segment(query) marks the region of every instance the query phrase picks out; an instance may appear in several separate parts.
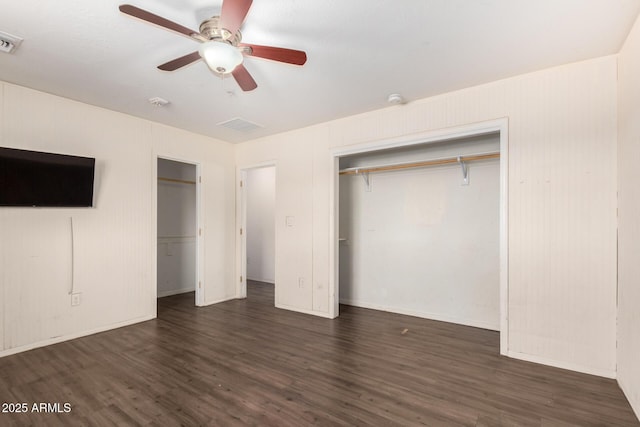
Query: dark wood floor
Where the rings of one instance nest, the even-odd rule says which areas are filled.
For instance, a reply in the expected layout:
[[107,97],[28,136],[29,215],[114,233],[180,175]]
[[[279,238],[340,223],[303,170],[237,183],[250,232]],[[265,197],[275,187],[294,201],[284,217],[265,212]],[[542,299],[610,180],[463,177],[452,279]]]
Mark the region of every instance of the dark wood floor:
[[159,299],[158,319],[0,359],[0,395],[3,403],[71,403],[71,413],[0,413],[0,425],[146,425],[279,426],[330,425],[413,426],[640,426],[615,381],[505,358],[498,355],[499,337],[496,332],[347,306],[342,306],[339,319],[328,320],[273,308],[273,286],[254,282],[248,288],[249,298],[195,309],[193,293]]

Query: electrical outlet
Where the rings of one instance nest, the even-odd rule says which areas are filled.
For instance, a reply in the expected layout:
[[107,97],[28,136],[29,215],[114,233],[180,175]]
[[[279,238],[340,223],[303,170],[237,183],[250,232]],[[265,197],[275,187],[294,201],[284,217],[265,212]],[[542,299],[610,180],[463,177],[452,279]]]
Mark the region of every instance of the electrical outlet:
[[304,288],[304,279],[301,277],[299,277],[299,288]]
[[76,306],[80,305],[81,301],[81,293],[73,293],[71,296],[71,304],[72,306]]

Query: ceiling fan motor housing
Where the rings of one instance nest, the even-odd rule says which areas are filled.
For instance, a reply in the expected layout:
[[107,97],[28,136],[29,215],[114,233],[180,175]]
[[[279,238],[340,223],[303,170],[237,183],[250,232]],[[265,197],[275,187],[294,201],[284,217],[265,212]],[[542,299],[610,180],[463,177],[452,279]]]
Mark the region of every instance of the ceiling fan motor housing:
[[201,23],[199,29],[202,36],[209,40],[221,41],[225,41],[235,46],[240,42],[242,38],[241,33],[238,29],[234,35],[228,30],[219,26],[220,16],[214,16]]
[[[220,27],[220,16],[214,16],[202,22],[199,28],[201,36],[208,40],[203,44],[199,50],[201,56],[212,71],[219,75],[223,75],[232,71],[238,63],[242,62],[242,55],[241,51],[231,53],[229,46],[233,49],[238,49],[237,46],[241,39],[241,34],[239,30],[234,34],[225,28]],[[225,58],[222,65],[218,63],[221,56]],[[214,57],[219,59],[216,61],[213,60]],[[227,47],[220,46],[220,44],[225,45]]]

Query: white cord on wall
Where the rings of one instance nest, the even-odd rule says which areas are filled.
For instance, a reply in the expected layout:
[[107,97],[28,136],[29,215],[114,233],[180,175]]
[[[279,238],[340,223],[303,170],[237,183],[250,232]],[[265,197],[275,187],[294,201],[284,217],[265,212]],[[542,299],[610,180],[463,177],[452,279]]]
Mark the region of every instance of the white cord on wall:
[[69,293],[71,296],[74,292],[74,236],[73,219],[74,218],[70,217],[70,221],[71,241],[71,285]]

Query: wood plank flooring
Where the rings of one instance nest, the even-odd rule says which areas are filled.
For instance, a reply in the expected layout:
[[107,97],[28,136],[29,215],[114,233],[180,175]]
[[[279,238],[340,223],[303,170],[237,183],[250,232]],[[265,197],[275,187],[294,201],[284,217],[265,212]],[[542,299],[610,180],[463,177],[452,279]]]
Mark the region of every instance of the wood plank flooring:
[[273,286],[255,282],[248,287],[249,298],[195,309],[193,293],[159,299],[158,319],[0,359],[0,399],[7,403],[39,403],[71,403],[70,413],[0,413],[0,425],[54,425],[243,426],[360,426],[640,426],[617,384],[610,380],[502,357],[498,355],[499,337],[496,332],[342,305],[340,317],[334,321],[273,308]]

